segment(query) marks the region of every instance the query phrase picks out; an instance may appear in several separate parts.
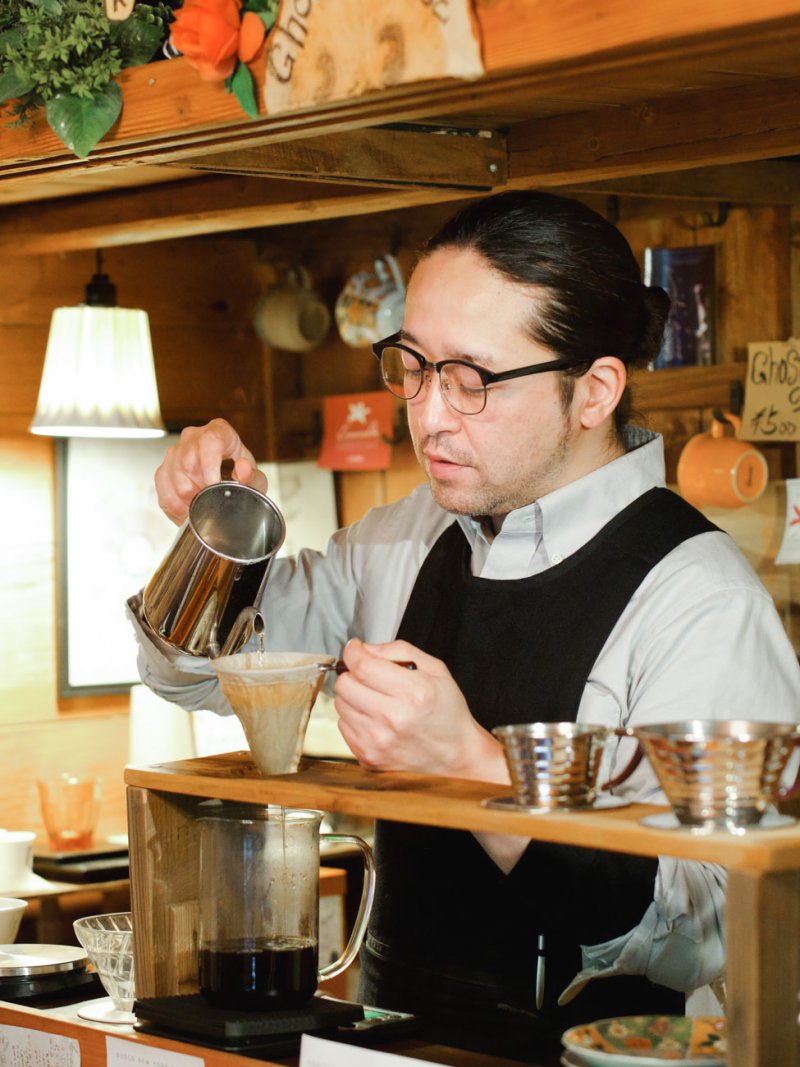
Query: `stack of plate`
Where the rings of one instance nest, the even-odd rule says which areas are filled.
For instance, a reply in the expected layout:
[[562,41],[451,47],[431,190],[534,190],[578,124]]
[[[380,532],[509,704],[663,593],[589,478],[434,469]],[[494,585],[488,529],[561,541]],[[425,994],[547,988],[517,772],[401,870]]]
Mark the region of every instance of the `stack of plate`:
[[562,1041],[566,1049],[562,1062],[567,1067],[666,1067],[667,1063],[691,1067],[724,1067],[726,1055],[725,1017],[652,1016],[645,1015],[606,1019],[574,1027],[563,1034]]

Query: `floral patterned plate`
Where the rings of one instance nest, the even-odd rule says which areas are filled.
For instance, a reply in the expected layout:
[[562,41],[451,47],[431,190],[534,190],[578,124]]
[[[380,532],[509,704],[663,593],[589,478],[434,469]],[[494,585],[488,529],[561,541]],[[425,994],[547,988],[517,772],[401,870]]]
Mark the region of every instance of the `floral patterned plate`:
[[662,1067],[672,1062],[685,1067],[724,1067],[726,1051],[725,1017],[651,1016],[647,1015],[607,1019],[574,1027],[562,1035],[562,1042],[577,1061],[587,1067]]

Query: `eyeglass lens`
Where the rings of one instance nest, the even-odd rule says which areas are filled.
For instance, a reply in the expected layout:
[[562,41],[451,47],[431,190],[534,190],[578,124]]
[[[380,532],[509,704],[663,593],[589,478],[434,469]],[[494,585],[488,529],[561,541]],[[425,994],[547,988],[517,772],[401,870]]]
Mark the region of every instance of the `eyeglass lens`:
[[[475,368],[459,363],[450,363],[441,368],[439,373],[441,389],[448,403],[456,410],[464,414],[480,413],[486,404],[486,390],[480,375]],[[415,357],[402,349],[390,346],[383,349],[381,355],[381,369],[384,381],[394,395],[407,400],[414,399],[422,389],[425,375],[432,373],[431,369],[423,370]]]

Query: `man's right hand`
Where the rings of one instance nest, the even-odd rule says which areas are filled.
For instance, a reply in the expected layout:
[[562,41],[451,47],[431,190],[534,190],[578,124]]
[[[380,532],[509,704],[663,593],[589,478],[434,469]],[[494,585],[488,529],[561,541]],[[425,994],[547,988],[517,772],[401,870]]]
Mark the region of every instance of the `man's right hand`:
[[266,477],[257,468],[254,456],[244,445],[233,427],[223,419],[214,419],[203,427],[188,427],[181,433],[179,441],[169,449],[155,475],[155,483],[160,507],[173,522],[180,525],[187,517],[191,501],[200,490],[221,480],[221,465],[226,458],[234,461],[233,478],[265,493],[267,486]]

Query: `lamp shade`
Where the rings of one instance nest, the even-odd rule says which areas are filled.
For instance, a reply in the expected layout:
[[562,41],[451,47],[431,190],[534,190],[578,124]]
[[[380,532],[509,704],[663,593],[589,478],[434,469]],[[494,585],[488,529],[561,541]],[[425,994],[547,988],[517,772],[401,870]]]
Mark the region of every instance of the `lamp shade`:
[[159,437],[166,432],[160,413],[148,319],[145,311],[115,307],[82,305],[75,307],[58,308],[53,312],[36,412],[30,428],[33,433],[54,436],[119,437]]

